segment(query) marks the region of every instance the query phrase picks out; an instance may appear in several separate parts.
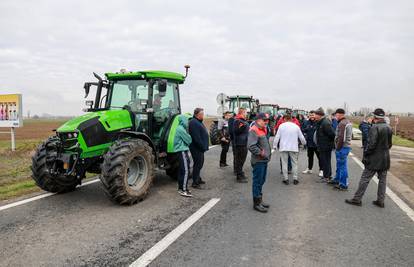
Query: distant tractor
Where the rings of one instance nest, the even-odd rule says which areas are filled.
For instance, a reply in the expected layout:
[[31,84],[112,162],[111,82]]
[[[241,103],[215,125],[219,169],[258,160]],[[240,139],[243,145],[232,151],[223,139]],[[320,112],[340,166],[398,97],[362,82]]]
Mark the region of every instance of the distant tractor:
[[294,116],[301,115],[305,116],[308,115],[308,112],[304,110],[300,109],[294,109],[292,113],[293,113]]
[[[219,117],[221,117],[225,111],[229,111],[235,114],[237,110],[241,107],[245,108],[247,111],[247,119],[250,123],[254,118],[258,110],[259,100],[254,98],[251,96],[241,95],[231,96],[227,96],[222,93],[217,96],[217,101],[219,105],[217,112]],[[220,137],[219,132],[217,127],[218,125],[218,120],[214,120],[210,127],[210,140],[212,145],[220,144]]]
[[173,176],[177,174],[179,164],[173,153],[174,137],[178,124],[178,116],[181,112],[179,85],[184,83],[190,66],[186,65],[186,76],[178,73],[163,71],[145,71],[106,73],[104,79],[94,74],[98,81],[85,83],[84,87],[87,98],[92,86],[96,87],[95,101],[87,101],[88,108],[86,114],[68,121],[56,130],[56,134],[45,141],[38,147],[32,159],[32,176],[38,186],[46,191],[60,193],[72,191],[80,184],[87,172],[100,174],[100,178],[105,192],[111,199],[120,204],[132,205],[145,198],[152,183],[155,173],[155,168],[164,169],[168,175]]
[[269,115],[269,125],[271,129],[273,129],[276,123],[276,122],[278,115],[279,105],[275,104],[264,104],[260,103],[258,106],[258,112],[263,113],[265,113]]

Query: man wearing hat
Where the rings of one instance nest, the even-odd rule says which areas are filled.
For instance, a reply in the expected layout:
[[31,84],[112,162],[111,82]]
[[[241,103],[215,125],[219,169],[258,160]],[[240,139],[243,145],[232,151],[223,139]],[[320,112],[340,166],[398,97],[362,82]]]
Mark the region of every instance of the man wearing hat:
[[253,202],[253,208],[258,211],[264,213],[268,211],[269,205],[262,201],[262,188],[265,182],[267,173],[267,165],[270,160],[271,156],[271,148],[267,137],[266,116],[264,113],[259,113],[256,117],[255,123],[252,126],[249,131],[247,147],[251,154],[251,163],[253,170],[253,180],[252,184]]
[[336,175],[334,179],[328,182],[328,184],[334,185],[335,189],[342,190],[348,190],[348,169],[347,162],[348,156],[351,150],[351,144],[353,127],[351,122],[345,117],[345,110],[341,108],[338,108],[335,113],[335,118],[337,122],[335,141],[336,167]]
[[386,187],[386,180],[387,172],[390,167],[390,155],[389,151],[392,146],[392,130],[385,120],[385,113],[383,109],[378,108],[374,112],[373,126],[369,129],[368,148],[364,151],[362,163],[366,166],[362,174],[357,191],[352,199],[346,199],[345,202],[352,205],[361,206],[361,201],[363,196],[370,181],[375,174],[377,174],[379,182],[378,183],[377,200],[373,201],[373,204],[384,209],[384,203]]
[[325,116],[324,110],[320,106],[315,112],[315,120],[318,121],[315,133],[315,139],[319,153],[319,156],[321,163],[323,174],[321,178],[324,181],[328,182],[331,178],[332,174],[331,161],[332,150],[334,149],[335,132],[330,121]]

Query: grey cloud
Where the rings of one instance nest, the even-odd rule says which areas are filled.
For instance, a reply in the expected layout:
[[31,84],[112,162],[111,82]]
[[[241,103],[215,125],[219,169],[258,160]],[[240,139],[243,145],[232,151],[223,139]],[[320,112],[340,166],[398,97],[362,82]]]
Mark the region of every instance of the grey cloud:
[[189,111],[195,106],[205,106],[208,113],[215,113],[216,108],[215,97],[220,91],[229,94],[247,94],[256,96],[264,102],[271,102],[310,109],[320,105],[333,107],[341,105],[346,101],[353,109],[362,106],[383,106],[386,110],[412,111],[414,73],[414,4],[410,1],[328,1],[212,1],[205,2],[195,1],[120,1],[109,3],[98,1],[72,1],[68,2],[46,1],[27,2],[4,0],[0,4],[0,91],[16,89],[24,94],[25,109],[35,113],[80,114],[83,103],[82,83],[92,79],[92,71],[100,73],[117,70],[122,67],[132,70],[147,69],[162,69],[182,72],[184,63],[191,64],[190,76],[182,89],[183,109]]

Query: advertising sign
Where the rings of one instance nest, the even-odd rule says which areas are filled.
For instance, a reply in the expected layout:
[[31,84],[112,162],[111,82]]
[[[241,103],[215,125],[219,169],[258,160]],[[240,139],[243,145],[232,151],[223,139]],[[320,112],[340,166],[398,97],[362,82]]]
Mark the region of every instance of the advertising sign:
[[0,127],[23,127],[22,98],[22,94],[8,94],[6,95],[0,95]]

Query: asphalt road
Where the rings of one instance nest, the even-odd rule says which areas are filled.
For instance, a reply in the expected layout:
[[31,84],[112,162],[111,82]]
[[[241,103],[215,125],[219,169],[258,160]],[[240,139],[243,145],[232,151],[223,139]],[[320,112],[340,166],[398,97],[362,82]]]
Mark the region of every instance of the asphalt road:
[[[215,147],[206,154],[206,161],[202,176],[207,182],[207,190],[193,190],[194,198],[186,199],[177,195],[175,182],[160,172],[148,198],[137,205],[124,207],[113,204],[104,194],[99,183],[88,185],[68,194],[56,195],[5,210],[0,211],[0,266],[127,266],[141,255],[212,198],[221,199],[211,210],[152,262],[149,266],[414,266],[414,222],[387,196],[385,210],[371,205],[376,195],[376,184],[371,183],[365,196],[362,208],[344,204],[344,198],[352,197],[362,170],[352,159],[349,167],[351,176],[349,192],[337,192],[325,184],[319,183],[317,175],[301,175],[301,184],[287,186],[281,183],[278,156],[276,152],[270,165],[268,179],[264,188],[264,199],[272,205],[268,214],[261,214],[252,210],[251,184],[236,184],[230,167],[223,169],[218,168],[219,147]],[[305,153],[301,153],[300,170],[305,167],[306,160]],[[245,167],[246,172],[251,178],[250,167],[248,162]]]

